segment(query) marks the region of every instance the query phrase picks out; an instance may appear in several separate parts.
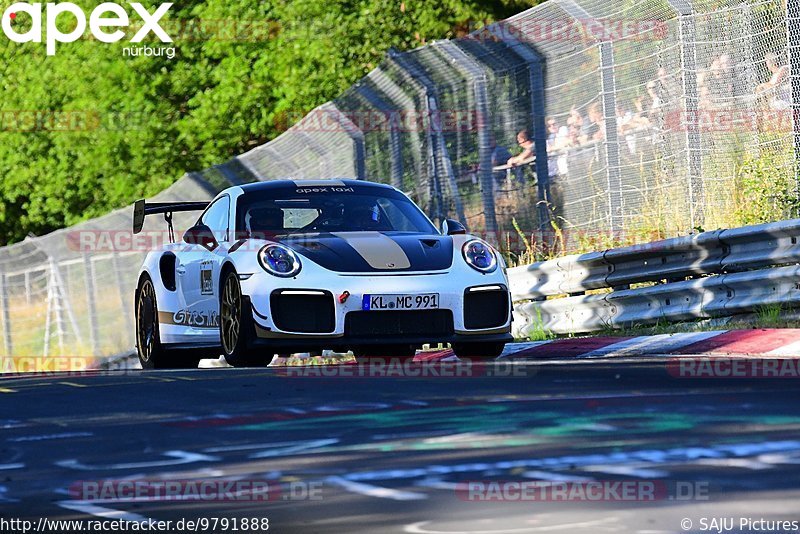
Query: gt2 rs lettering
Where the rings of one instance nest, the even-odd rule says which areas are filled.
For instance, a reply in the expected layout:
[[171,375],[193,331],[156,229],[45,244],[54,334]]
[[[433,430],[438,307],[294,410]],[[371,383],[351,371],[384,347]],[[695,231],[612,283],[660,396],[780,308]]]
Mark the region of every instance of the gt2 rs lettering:
[[163,324],[167,324],[192,327],[197,328],[219,328],[219,314],[215,311],[179,310],[173,313],[171,312],[159,312],[159,321]]

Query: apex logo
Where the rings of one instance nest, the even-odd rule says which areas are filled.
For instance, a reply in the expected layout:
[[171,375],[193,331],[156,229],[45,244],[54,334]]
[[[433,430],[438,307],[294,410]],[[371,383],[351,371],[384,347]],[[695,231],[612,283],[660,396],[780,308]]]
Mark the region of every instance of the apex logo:
[[[46,39],[47,55],[55,55],[57,43],[67,43],[76,41],[86,32],[87,18],[83,10],[72,2],[45,3]],[[19,2],[11,5],[3,12],[1,25],[4,33],[11,40],[18,43],[35,42],[42,43],[42,4]],[[129,15],[121,5],[111,2],[99,4],[90,14],[88,23],[90,31],[97,40],[106,43],[118,42],[125,36],[125,32],[119,29],[109,33],[105,28],[126,27],[130,24]],[[171,43],[173,41],[158,23],[173,4],[169,3],[161,4],[152,14],[138,2],[129,4],[144,23],[130,41],[134,43],[141,42],[148,33],[152,32],[163,42]],[[31,24],[29,29],[23,33],[18,33],[14,27],[21,13],[29,15]],[[72,19],[75,23],[74,29],[66,33],[59,30],[59,16],[64,20]]]

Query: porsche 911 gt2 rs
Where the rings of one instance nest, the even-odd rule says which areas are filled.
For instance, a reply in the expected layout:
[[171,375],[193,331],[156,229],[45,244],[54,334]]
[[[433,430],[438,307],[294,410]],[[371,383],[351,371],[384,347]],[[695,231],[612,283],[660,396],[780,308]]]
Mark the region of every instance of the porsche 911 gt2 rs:
[[141,231],[145,216],[162,212],[171,229],[172,212],[203,210],[195,225],[185,232],[182,239],[149,252],[140,271],[135,296],[137,353],[144,368],[196,366],[200,358],[222,353],[232,366],[266,365],[274,355],[330,349],[341,353],[351,349],[357,357],[369,355],[411,357],[423,343],[450,343],[458,356],[497,357],[510,339],[511,303],[503,259],[488,243],[467,234],[463,226],[452,220],[444,221],[441,232],[407,196],[392,186],[353,180],[281,180],[229,187],[210,202],[147,203],[142,199],[134,205],[134,233]]

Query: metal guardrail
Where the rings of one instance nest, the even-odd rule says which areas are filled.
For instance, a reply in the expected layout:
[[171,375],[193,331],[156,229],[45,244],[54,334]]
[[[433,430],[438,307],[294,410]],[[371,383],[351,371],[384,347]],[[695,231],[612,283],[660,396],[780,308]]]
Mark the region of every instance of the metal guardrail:
[[[515,315],[514,334],[526,338],[535,332],[574,333],[730,315],[755,311],[764,306],[800,307],[800,266],[794,264],[800,263],[800,219],[725,230],[720,230],[633,246],[580,255],[573,255],[508,270]],[[634,288],[630,285],[654,281],[656,285]],[[590,295],[585,292],[600,289],[610,291]]]

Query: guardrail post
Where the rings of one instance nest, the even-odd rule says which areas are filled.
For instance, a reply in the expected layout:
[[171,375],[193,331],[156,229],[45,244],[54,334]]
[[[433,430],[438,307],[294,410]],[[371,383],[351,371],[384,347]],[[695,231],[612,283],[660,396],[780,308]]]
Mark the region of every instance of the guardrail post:
[[[414,183],[410,183],[403,190],[408,192],[412,186],[415,198],[424,209],[429,210],[431,200],[429,183],[432,178],[431,174],[425,175],[423,164],[423,144],[420,138],[420,132],[413,127],[409,131],[406,114],[412,114],[416,120],[418,114],[413,100],[406,90],[399,85],[380,67],[367,75],[368,80],[383,97],[387,101],[397,110],[396,118],[399,124],[398,136],[408,147],[411,154],[413,169],[415,176]],[[415,125],[419,123],[415,120],[411,123]]]
[[[389,136],[391,164],[391,181],[393,186],[402,190],[403,186],[402,181],[403,176],[402,143],[396,110],[367,85],[361,84],[356,87],[356,92],[360,93],[367,102],[386,116],[389,128]],[[372,120],[367,120],[367,124],[372,124]]]
[[[607,188],[609,207],[609,226],[613,236],[618,236],[623,230],[622,184],[621,180],[620,157],[616,112],[615,63],[613,44],[611,39],[597,41],[598,50],[600,57],[600,78],[601,92],[600,96],[605,130],[605,138],[602,145],[605,149]],[[581,6],[572,0],[565,0],[558,4],[571,16],[577,20],[589,20],[593,17]]]
[[342,112],[336,108],[334,102],[328,104],[335,109],[336,116],[344,132],[351,138],[353,145],[354,168],[357,180],[366,180],[366,156],[364,136],[363,132]]
[[389,57],[398,67],[423,88],[425,109],[423,110],[426,120],[426,135],[429,155],[429,174],[432,180],[433,218],[440,222],[444,219],[443,200],[439,167],[440,161],[455,205],[458,219],[466,225],[466,220],[452,164],[441,127],[440,115],[438,103],[438,93],[435,85],[422,69],[414,63],[412,59],[394,49],[389,49]]
[[9,302],[10,298],[8,293],[7,276],[5,273],[0,273],[0,299],[2,299],[2,315],[4,338],[4,344],[5,354],[8,358],[13,356],[13,347],[11,321],[9,309]]
[[85,253],[83,257],[86,289],[87,305],[89,327],[90,343],[93,355],[98,357],[99,353],[99,346],[98,348],[99,337],[97,319],[95,284],[94,282],[95,278],[94,266],[90,255]]
[[523,44],[513,35],[515,32],[504,30],[499,25],[489,25],[486,30],[494,36],[528,64],[529,82],[532,115],[531,124],[535,149],[535,166],[538,198],[537,207],[537,216],[540,230],[546,235],[550,232],[550,203],[551,199],[550,190],[549,163],[547,151],[546,110],[545,104],[544,61],[542,56],[533,49]]
[[793,130],[793,164],[792,168],[794,175],[795,197],[797,201],[794,208],[794,216],[800,216],[800,0],[786,0],[786,21],[788,58],[790,69],[792,126]]
[[703,226],[704,218],[704,186],[702,174],[702,150],[699,126],[699,96],[697,78],[697,68],[696,33],[694,11],[691,0],[667,0],[678,16],[678,39],[680,43],[683,91],[683,102],[685,110],[685,120],[687,157],[688,187],[691,227]]
[[611,41],[604,41],[599,44],[601,67],[602,106],[605,128],[605,139],[604,144],[606,152],[607,177],[609,201],[610,228],[612,235],[616,236],[623,231],[622,185],[620,167],[619,140],[618,136],[616,112],[616,93],[613,45]]
[[479,165],[478,170],[482,193],[482,200],[486,235],[498,240],[492,166],[491,127],[489,101],[487,90],[487,76],[485,71],[475,60],[470,57],[452,41],[437,41],[433,46],[434,50],[438,51],[471,81],[476,109],[479,156]]
[[31,305],[31,275],[29,270],[26,270],[24,274],[24,279],[25,297],[26,305]]
[[65,310],[76,340],[80,340],[79,329],[71,306],[65,294],[65,285],[57,262],[51,257],[49,258],[50,274],[50,278],[48,284],[48,319],[49,321],[50,305],[55,313],[59,349],[63,355],[65,328],[64,314]]

